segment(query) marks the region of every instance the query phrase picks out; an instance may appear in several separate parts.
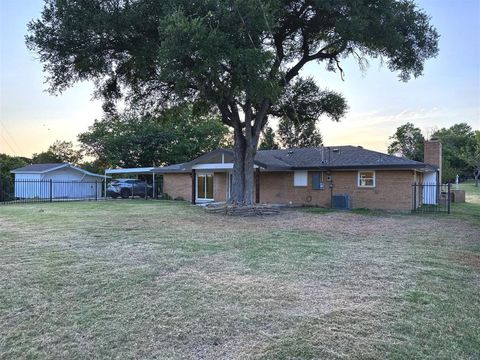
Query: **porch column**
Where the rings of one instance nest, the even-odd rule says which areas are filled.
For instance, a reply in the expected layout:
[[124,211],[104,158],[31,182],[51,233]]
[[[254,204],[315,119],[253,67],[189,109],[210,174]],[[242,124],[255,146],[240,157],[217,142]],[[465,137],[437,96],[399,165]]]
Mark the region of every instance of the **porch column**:
[[256,168],[255,175],[255,203],[260,203],[260,168]]
[[196,203],[196,170],[194,169],[192,169],[191,177],[192,179],[192,197],[191,202],[194,206]]

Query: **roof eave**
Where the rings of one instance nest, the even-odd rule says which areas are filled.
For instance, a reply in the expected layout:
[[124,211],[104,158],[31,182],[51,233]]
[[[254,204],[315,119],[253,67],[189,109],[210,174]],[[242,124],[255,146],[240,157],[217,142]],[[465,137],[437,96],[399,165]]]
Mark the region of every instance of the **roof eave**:
[[62,168],[71,166],[71,164],[65,163],[67,164],[62,164],[58,166],[48,169],[40,171],[36,171],[22,170],[19,171],[14,169],[14,170],[9,171],[14,174],[42,174],[57,170]]
[[439,169],[434,168],[430,168],[430,166],[426,164],[391,164],[375,165],[369,164],[371,165],[335,165],[327,166],[329,165],[314,166],[291,167],[292,170],[350,170],[373,169],[385,169],[396,170],[394,169],[403,170],[417,170],[422,169],[434,171]]

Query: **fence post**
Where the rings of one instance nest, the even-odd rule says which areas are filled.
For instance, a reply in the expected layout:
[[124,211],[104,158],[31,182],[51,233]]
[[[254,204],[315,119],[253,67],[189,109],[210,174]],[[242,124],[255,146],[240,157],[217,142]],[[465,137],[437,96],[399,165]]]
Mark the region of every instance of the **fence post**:
[[418,183],[414,182],[413,187],[413,211],[416,211],[417,207],[417,184]]
[[95,201],[98,201],[98,182],[96,179],[95,184]]
[[450,181],[447,185],[447,213],[450,214],[451,212],[451,185]]
[[3,202],[4,197],[3,194],[3,186],[2,179],[1,168],[1,164],[0,167],[0,202]]
[[53,202],[53,182],[51,178],[49,181],[49,189],[50,197],[49,201],[52,202]]

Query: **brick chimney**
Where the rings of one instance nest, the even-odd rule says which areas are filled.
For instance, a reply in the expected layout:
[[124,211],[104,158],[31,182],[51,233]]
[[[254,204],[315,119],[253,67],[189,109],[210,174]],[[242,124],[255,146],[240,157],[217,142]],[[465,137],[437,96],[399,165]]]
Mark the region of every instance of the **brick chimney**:
[[433,137],[429,140],[425,141],[424,146],[424,163],[432,165],[439,168],[439,178],[441,183],[442,175],[442,145],[439,139]]

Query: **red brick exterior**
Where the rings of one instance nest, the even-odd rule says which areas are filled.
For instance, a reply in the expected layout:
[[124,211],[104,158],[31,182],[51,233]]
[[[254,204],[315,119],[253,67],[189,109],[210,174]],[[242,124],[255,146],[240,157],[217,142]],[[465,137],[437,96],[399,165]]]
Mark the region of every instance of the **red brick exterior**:
[[[352,208],[387,209],[407,210],[411,208],[412,200],[412,184],[414,180],[414,172],[410,170],[406,171],[394,171],[376,170],[376,184],[374,188],[363,188],[357,186],[358,171],[337,171],[329,174],[333,188],[333,194],[350,194]],[[260,203],[268,203],[302,205],[308,205],[326,207],[330,207],[331,195],[326,171],[323,175],[325,190],[312,190],[312,183],[313,172],[309,171],[308,176],[308,185],[304,187],[293,187],[294,172],[266,172],[261,174],[260,183]]]
[[439,168],[439,178],[442,179],[442,144],[439,140],[433,139],[424,142],[424,162],[431,165],[435,166]]
[[[163,192],[173,199],[181,198],[187,201],[191,201],[192,197],[192,177],[190,173],[187,174],[183,173],[171,173],[163,175]],[[214,197],[215,201],[226,201],[227,193],[227,172],[214,172]]]
[[191,174],[179,173],[175,174],[163,174],[163,192],[173,199],[177,199],[180,198],[187,201],[191,201],[192,197],[192,179]]
[[[260,172],[260,202],[274,204],[311,205],[311,206],[330,207],[331,196],[327,174],[331,177],[333,185],[333,194],[350,194],[352,208],[388,209],[397,210],[410,210],[412,205],[412,183],[421,181],[422,174],[411,170],[376,170],[375,188],[362,188],[357,186],[358,171],[337,171],[329,173],[323,171],[324,190],[312,190],[312,183],[313,171],[308,171],[308,185],[304,187],[294,187],[294,172]],[[186,200],[191,200],[191,174],[164,174],[164,192],[173,198],[181,197]],[[214,195],[215,201],[225,201],[227,192],[227,172],[215,172],[214,177]]]

